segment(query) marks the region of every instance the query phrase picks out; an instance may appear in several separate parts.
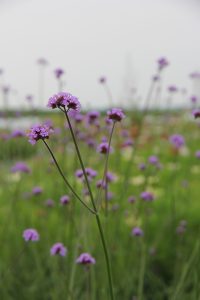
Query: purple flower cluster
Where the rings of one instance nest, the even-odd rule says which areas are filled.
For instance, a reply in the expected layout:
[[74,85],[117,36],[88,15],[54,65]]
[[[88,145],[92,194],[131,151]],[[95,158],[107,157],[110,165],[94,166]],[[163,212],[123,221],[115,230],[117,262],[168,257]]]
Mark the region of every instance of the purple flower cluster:
[[68,195],[63,195],[60,199],[61,206],[62,204],[63,206],[68,204],[70,201],[70,199]]
[[53,257],[55,255],[66,256],[67,252],[67,249],[62,243],[58,242],[60,243],[56,243],[51,247],[50,252],[50,253]]
[[68,110],[73,110],[77,112],[80,112],[81,106],[79,101],[78,98],[77,98],[69,93],[63,92],[59,92],[61,93],[56,94],[51,97],[50,96],[47,106],[48,107],[53,109],[58,108],[65,108]]
[[30,173],[30,168],[23,162],[18,162],[11,168],[11,172],[14,173],[18,172],[25,173]]
[[24,229],[23,236],[24,240],[27,241],[37,241],[39,240],[39,236],[38,232],[34,229],[26,229],[25,231]]
[[[88,178],[90,181],[95,177],[97,176],[97,172],[91,168],[85,168],[86,174]],[[78,170],[77,170],[75,174],[77,178],[83,179],[84,177],[83,171],[80,169]]]
[[96,262],[96,260],[88,253],[83,253],[76,259],[76,263],[86,265],[95,264]]
[[121,110],[123,109],[117,108],[112,108],[111,110],[107,112],[108,120],[111,120],[116,122],[120,122],[125,116],[123,111]]
[[176,148],[178,149],[182,147],[185,143],[185,140],[183,136],[179,134],[173,134],[175,135],[171,135],[169,138],[170,143]]
[[158,70],[161,71],[166,67],[170,64],[169,63],[167,59],[164,57],[160,57],[162,58],[158,59],[157,64],[158,62]]
[[109,150],[109,145],[107,142],[102,142],[104,143],[99,144],[97,148],[97,152],[104,154],[106,154],[109,152],[107,151],[112,152],[113,150],[113,149],[111,146]]
[[39,140],[43,140],[48,139],[50,134],[52,131],[53,130],[46,125],[34,125],[30,130],[30,131],[27,135],[29,138],[29,142],[33,145]]
[[192,113],[192,115],[194,116],[195,120],[196,118],[200,118],[200,109],[194,109]]
[[60,68],[58,68],[54,70],[54,73],[57,79],[58,79],[64,74],[64,70]]
[[140,194],[140,198],[145,201],[153,201],[155,198],[153,194],[153,193],[146,191],[145,191]]
[[86,118],[87,116],[87,123],[90,124],[99,125],[98,119],[100,115],[101,114],[97,111],[90,111],[92,112],[88,112]]
[[134,227],[132,230],[132,235],[135,236],[143,236],[144,234],[143,230],[142,229],[138,227]]
[[40,195],[43,191],[43,189],[41,187],[37,186],[32,189],[32,194],[35,195]]

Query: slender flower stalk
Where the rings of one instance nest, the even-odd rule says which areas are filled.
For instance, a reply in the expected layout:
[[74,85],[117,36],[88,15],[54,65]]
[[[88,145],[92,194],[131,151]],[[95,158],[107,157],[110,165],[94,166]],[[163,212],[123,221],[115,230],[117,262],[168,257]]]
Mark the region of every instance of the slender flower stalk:
[[110,263],[108,252],[104,235],[103,230],[96,206],[92,192],[90,185],[83,162],[79,149],[74,132],[73,131],[70,120],[68,116],[68,112],[64,106],[64,111],[69,127],[72,137],[75,147],[78,157],[84,176],[89,193],[93,207],[94,210],[96,214],[95,213],[96,220],[98,227],[101,239],[105,257],[107,269],[109,285],[110,293],[111,300],[114,300],[113,288],[112,281],[112,277]]
[[103,177],[101,185],[99,189],[99,192],[97,198],[97,205],[101,206],[100,205],[99,203],[100,201],[102,188],[103,188],[105,182],[106,197],[105,198],[106,203],[105,201],[106,213],[107,211],[107,180],[108,164],[109,156],[111,145],[112,138],[116,121],[114,121],[112,127],[109,139],[108,146],[108,150],[106,154],[106,157],[104,170]]

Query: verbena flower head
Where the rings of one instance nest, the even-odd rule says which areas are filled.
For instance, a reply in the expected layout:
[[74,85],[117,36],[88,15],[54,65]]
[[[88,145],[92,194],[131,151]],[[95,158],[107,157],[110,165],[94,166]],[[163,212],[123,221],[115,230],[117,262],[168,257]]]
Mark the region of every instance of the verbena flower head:
[[68,195],[63,195],[60,199],[60,203],[63,205],[67,205],[70,201],[70,199]]
[[171,93],[175,93],[179,90],[178,89],[176,86],[172,85],[171,85],[168,87],[168,91]]
[[109,150],[109,143],[105,142],[104,142],[100,144],[99,144],[97,148],[97,150],[99,153],[106,154],[109,152],[107,151],[112,152],[113,150],[113,149],[111,146]]
[[200,118],[200,109],[194,109],[192,113],[195,119],[198,118]]
[[44,66],[48,65],[48,63],[46,59],[44,58],[39,58],[37,61],[37,62],[39,65]]
[[66,256],[67,252],[67,248],[61,243],[56,243],[51,247],[50,252],[50,253],[53,257],[55,255]]
[[11,172],[14,173],[18,172],[25,173],[30,173],[30,168],[23,162],[18,162],[11,168]]
[[123,109],[117,108],[113,108],[107,112],[108,120],[110,120],[120,122],[125,116],[123,111],[121,110]]
[[54,201],[51,199],[47,199],[45,202],[45,206],[49,207],[53,207],[54,205]]
[[26,229],[25,231],[24,229],[23,236],[24,240],[27,241],[38,241],[39,239],[39,235],[37,231],[38,230],[32,229]]
[[198,97],[194,95],[193,94],[190,98],[190,99],[192,103],[196,103],[198,99]]
[[49,136],[52,131],[53,130],[46,125],[34,125],[30,130],[30,132],[26,135],[29,137],[29,141],[33,146],[38,140],[42,140],[49,139]]
[[106,77],[105,76],[101,76],[99,79],[99,81],[101,84],[105,84],[106,82]]
[[76,259],[76,263],[86,265],[95,264],[96,262],[96,260],[88,253],[83,253]]
[[140,198],[144,200],[145,201],[153,201],[155,197],[154,197],[153,193],[146,191],[145,191],[140,194]]
[[161,71],[162,70],[169,65],[169,63],[167,59],[164,57],[160,57],[162,58],[159,58],[157,62],[158,64],[158,70]]
[[133,203],[135,203],[136,199],[136,197],[135,196],[131,196],[128,198],[128,202],[132,204]]
[[12,138],[21,137],[25,136],[25,132],[23,130],[18,129],[14,130],[11,134],[11,136]]
[[195,157],[199,159],[200,159],[200,150],[197,150],[195,154]]
[[146,170],[146,164],[144,163],[140,163],[138,167],[139,169],[139,170],[143,171]]
[[53,109],[58,108],[64,108],[67,110],[73,110],[77,112],[81,112],[80,111],[81,106],[79,101],[78,98],[77,98],[69,93],[63,92],[59,92],[61,93],[56,94],[51,97],[50,97],[48,102],[47,107],[49,107]]
[[175,135],[171,135],[169,138],[169,140],[174,147],[178,149],[180,148],[185,144],[185,140],[183,136],[179,134],[174,134]]
[[132,230],[132,235],[137,236],[143,236],[144,234],[143,230],[142,229],[138,227],[134,227]]
[[86,118],[87,116],[87,121],[89,124],[93,124],[98,125],[98,119],[100,115],[101,114],[97,111],[90,111],[92,112],[88,112]]
[[152,155],[152,157],[151,155],[148,159],[149,163],[153,165],[157,165],[159,161],[157,156]]
[[[85,168],[86,174],[88,178],[90,181],[95,177],[97,176],[97,172],[91,168]],[[84,177],[83,171],[80,169],[78,170],[77,170],[75,174],[76,176],[77,177],[81,179],[85,178]]]
[[43,189],[41,187],[37,186],[33,188],[32,191],[33,196],[34,195],[38,195],[42,193],[43,191]]
[[54,70],[54,73],[57,79],[58,79],[64,74],[64,70],[60,68],[58,68]]

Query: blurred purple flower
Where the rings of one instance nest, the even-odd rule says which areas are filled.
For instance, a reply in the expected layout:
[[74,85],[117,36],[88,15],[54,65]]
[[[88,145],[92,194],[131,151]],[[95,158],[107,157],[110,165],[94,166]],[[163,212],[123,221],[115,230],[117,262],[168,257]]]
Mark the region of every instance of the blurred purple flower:
[[96,260],[88,253],[83,253],[76,259],[76,263],[86,265],[95,264],[96,262]]
[[142,229],[138,227],[134,227],[132,230],[132,235],[137,236],[143,236],[144,234],[143,230]]
[[60,198],[60,202],[63,206],[68,204],[70,201],[70,199],[68,195],[64,195]]
[[169,138],[170,143],[176,148],[178,149],[182,147],[185,143],[185,140],[183,136],[179,134],[173,134],[175,135],[171,135]]
[[67,248],[61,243],[56,243],[51,247],[50,252],[50,253],[53,257],[55,255],[66,256],[67,252]]
[[159,58],[157,62],[158,64],[158,70],[161,71],[166,67],[170,64],[169,63],[168,60],[164,57],[160,57],[162,58]]
[[11,168],[11,172],[14,173],[18,172],[25,173],[30,173],[30,168],[23,162],[18,162]]
[[153,201],[155,197],[154,197],[153,193],[146,191],[145,191],[140,194],[140,198],[146,201]]
[[15,130],[11,133],[11,137],[13,138],[20,137],[24,137],[25,136],[25,132],[23,130],[17,129]]
[[198,118],[200,118],[200,109],[194,109],[192,113],[195,119]]
[[34,195],[38,195],[42,193],[43,191],[43,189],[41,187],[37,186],[33,188],[32,191],[33,196]]
[[54,73],[57,79],[58,79],[64,74],[64,70],[60,68],[56,68],[54,71]]
[[54,205],[54,201],[51,199],[47,199],[45,202],[45,206],[49,207],[53,207]]
[[120,122],[125,116],[122,110],[123,109],[117,108],[113,108],[107,112],[108,119],[114,121]]
[[109,152],[107,151],[112,152],[113,150],[113,149],[111,146],[109,150],[109,145],[107,142],[102,142],[104,143],[99,144],[97,148],[97,152],[104,154],[106,154]]
[[38,232],[34,229],[26,229],[25,231],[24,229],[23,236],[24,240],[27,241],[37,241],[39,240],[39,236]]

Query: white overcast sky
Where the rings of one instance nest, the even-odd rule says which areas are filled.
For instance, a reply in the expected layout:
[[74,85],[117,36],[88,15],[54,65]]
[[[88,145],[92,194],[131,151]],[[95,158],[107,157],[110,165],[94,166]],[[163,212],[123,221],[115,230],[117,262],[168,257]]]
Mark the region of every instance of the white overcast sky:
[[102,75],[106,75],[116,103],[123,98],[128,77],[132,85],[137,87],[139,95],[144,97],[147,91],[150,79],[156,68],[155,61],[161,56],[168,57],[171,66],[165,71],[165,85],[174,84],[181,88],[185,87],[191,90],[191,84],[188,75],[191,71],[200,70],[200,4],[198,0],[0,0],[0,68],[5,69],[4,84],[8,84],[18,91],[18,99],[12,97],[12,103],[24,99],[26,94],[37,94],[38,86],[38,68],[36,62],[37,58],[44,57],[50,62],[46,72],[46,82],[45,95],[47,99],[52,93],[57,92],[57,86],[52,71],[57,67],[62,67],[66,72],[65,78],[67,83],[66,90],[79,97],[80,101],[84,104],[90,103],[91,106],[103,106],[107,101],[103,88],[98,83],[98,78]]

